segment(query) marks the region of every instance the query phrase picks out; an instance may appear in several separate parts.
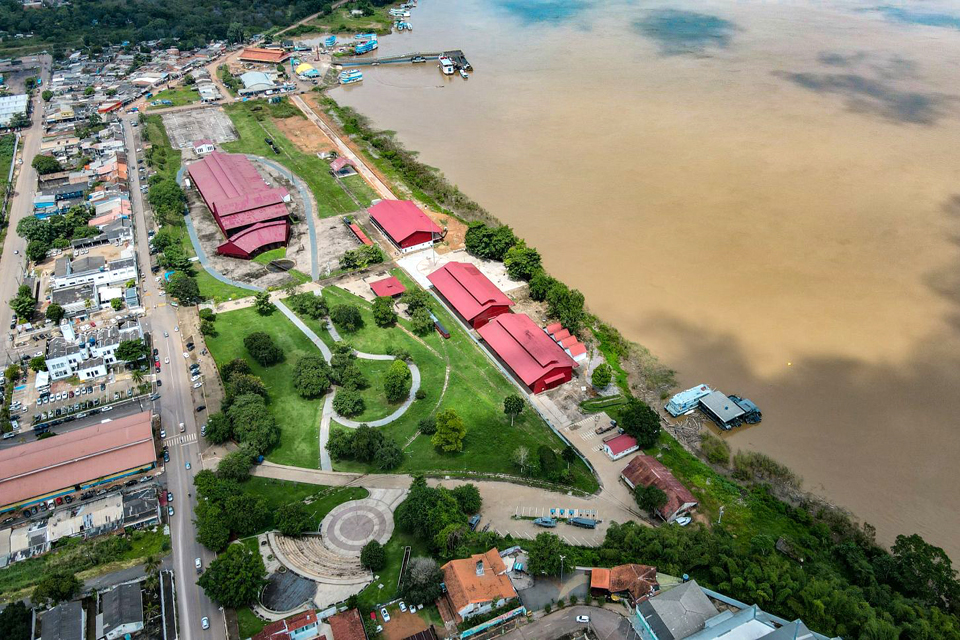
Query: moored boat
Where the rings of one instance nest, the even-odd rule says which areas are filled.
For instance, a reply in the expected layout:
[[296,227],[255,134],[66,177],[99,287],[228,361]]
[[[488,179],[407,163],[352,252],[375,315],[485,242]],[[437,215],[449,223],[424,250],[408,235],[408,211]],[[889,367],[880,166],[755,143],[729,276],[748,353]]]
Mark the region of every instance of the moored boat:
[[444,75],[453,75],[455,72],[455,68],[454,63],[452,59],[446,56],[439,56],[438,66]]

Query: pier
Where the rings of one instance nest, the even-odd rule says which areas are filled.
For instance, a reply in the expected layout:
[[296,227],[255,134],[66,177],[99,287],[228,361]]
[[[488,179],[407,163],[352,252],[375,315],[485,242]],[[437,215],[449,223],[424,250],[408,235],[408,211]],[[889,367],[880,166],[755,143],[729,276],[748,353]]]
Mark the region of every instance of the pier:
[[345,67],[370,66],[385,64],[412,63],[415,59],[436,60],[441,56],[446,56],[452,59],[458,69],[472,70],[472,67],[461,50],[454,50],[441,52],[415,52],[390,56],[368,57],[354,56],[334,59],[333,64]]

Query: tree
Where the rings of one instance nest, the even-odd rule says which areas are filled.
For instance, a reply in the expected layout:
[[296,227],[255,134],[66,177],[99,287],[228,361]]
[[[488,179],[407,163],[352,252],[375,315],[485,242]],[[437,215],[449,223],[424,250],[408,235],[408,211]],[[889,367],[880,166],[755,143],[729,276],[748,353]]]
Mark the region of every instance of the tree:
[[351,333],[363,328],[364,322],[359,309],[353,305],[342,304],[332,307],[330,311],[330,318],[338,328],[346,332]]
[[27,245],[25,252],[27,257],[32,261],[36,263],[42,262],[46,257],[51,247],[51,243],[46,242],[39,240],[32,240]]
[[300,396],[307,399],[317,398],[327,393],[331,387],[330,374],[330,367],[321,356],[309,355],[299,358],[294,367],[293,381],[294,387]]
[[238,492],[228,497],[224,503],[223,510],[228,517],[228,526],[233,533],[240,537],[250,536],[269,526],[271,514],[265,500],[262,496],[251,497],[243,495]]
[[215,444],[221,444],[229,440],[232,436],[232,427],[228,416],[222,412],[217,412],[209,416],[206,426],[206,438]]
[[160,257],[159,261],[160,265],[166,268],[188,273],[192,270],[192,265],[190,259],[182,245],[178,243],[169,245],[164,251]]
[[230,535],[230,530],[227,524],[227,517],[217,503],[209,502],[200,502],[195,509],[195,522],[197,526],[197,540],[206,547],[214,551],[219,552],[226,548],[229,543]]
[[520,445],[511,453],[511,459],[518,467],[519,465],[522,475],[529,458],[529,451],[526,446]]
[[110,303],[113,310],[118,311],[123,307],[123,301],[119,298],[113,298]]
[[655,445],[659,437],[661,426],[659,415],[645,403],[637,398],[630,398],[621,412],[621,424],[625,432],[635,437],[640,447],[646,449]]
[[542,575],[555,576],[560,574],[561,566],[561,561],[559,557],[564,551],[564,546],[559,537],[553,534],[545,532],[537,535],[535,539],[528,546],[528,559],[530,573],[534,575]]
[[960,587],[956,582],[957,571],[953,569],[951,560],[942,549],[926,542],[917,534],[907,536],[902,534],[897,537],[891,550],[897,577],[905,593],[914,597],[931,606],[948,607],[960,601]]
[[195,304],[201,301],[201,297],[198,284],[195,278],[183,271],[176,271],[169,279],[165,287],[167,294],[176,299],[180,304],[189,305]]
[[206,319],[202,319],[200,323],[200,330],[201,334],[205,336],[216,337],[218,334],[215,323],[211,321]]
[[391,364],[383,378],[384,388],[387,400],[392,403],[398,402],[404,399],[408,396],[412,382],[412,377],[409,367],[401,360],[394,360]]
[[417,335],[423,336],[434,330],[434,321],[427,307],[419,307],[411,315],[411,323],[413,332]]
[[45,371],[47,370],[47,367],[45,359],[43,356],[38,356],[30,359],[29,364],[30,369],[36,372]]
[[146,358],[148,351],[143,339],[136,339],[134,340],[127,340],[120,342],[115,352],[115,356],[118,361],[127,362],[136,362]]
[[385,258],[383,251],[376,245],[367,245],[346,251],[339,259],[340,267],[345,270],[361,269],[373,264],[378,264],[383,262]]
[[59,324],[65,315],[65,310],[59,304],[51,303],[47,308],[45,314],[46,318],[55,324]]
[[377,467],[381,470],[389,470],[397,468],[403,463],[404,457],[403,451],[395,441],[387,439],[377,451],[373,459],[377,462]]
[[419,421],[419,430],[421,434],[426,435],[433,435],[436,431],[436,421],[435,417],[431,415],[423,418]]
[[442,594],[440,585],[443,581],[442,572],[437,562],[433,558],[417,556],[410,559],[404,572],[400,589],[401,595],[408,604],[414,604],[418,605],[431,603],[438,599]]
[[217,476],[238,482],[243,482],[249,478],[249,471],[254,459],[254,452],[247,446],[242,446],[238,449],[227,453],[219,462],[217,468]]
[[0,613],[0,637],[9,640],[30,640],[31,622],[32,618],[31,609],[25,605],[22,601],[16,601],[7,605]]
[[476,514],[480,512],[482,505],[482,498],[478,489],[475,485],[468,483],[454,488],[451,492],[456,500],[462,512],[466,514]]
[[276,513],[275,518],[276,526],[281,533],[286,536],[298,536],[311,528],[311,518],[302,502],[294,502],[280,506]]
[[647,512],[652,516],[656,515],[660,508],[666,505],[668,498],[665,492],[655,485],[651,485],[646,487],[638,486],[634,489],[634,497],[639,508]]
[[317,319],[327,315],[328,311],[326,304],[322,296],[305,292],[292,295],[285,299],[285,304],[292,309],[295,313]]
[[259,552],[252,552],[243,545],[233,544],[228,546],[227,550],[213,561],[210,566],[201,576],[198,582],[208,597],[224,607],[237,608],[253,602],[266,582],[265,578],[266,572]]
[[264,316],[271,315],[276,308],[275,305],[271,302],[269,293],[262,291],[255,295],[255,308],[258,314]]
[[384,296],[378,296],[374,302],[373,307],[373,315],[375,323],[382,328],[393,326],[397,322],[398,316],[394,308],[394,302],[392,298]]
[[212,309],[204,308],[199,310],[198,314],[201,320],[213,322],[216,320],[216,314]]
[[466,428],[463,421],[454,409],[447,409],[436,414],[436,431],[431,439],[433,445],[445,452],[458,452],[462,451],[463,445],[463,441],[466,435]]
[[468,252],[478,257],[502,261],[504,260],[510,248],[514,246],[518,241],[511,228],[505,225],[490,227],[483,223],[477,222],[470,225],[465,237],[465,246]]
[[577,333],[582,325],[584,314],[584,295],[576,289],[572,290],[562,283],[556,281],[546,295],[549,316],[557,320],[572,333]]
[[32,595],[32,602],[39,604],[49,601],[56,603],[66,601],[71,599],[81,591],[82,584],[73,572],[65,569],[55,569],[49,573],[45,574],[37,584]]
[[36,303],[29,286],[25,285],[21,285],[18,289],[18,293],[10,302],[10,306],[16,314],[18,318],[28,320],[32,317]]
[[52,98],[54,94],[51,90],[46,90],[42,91],[41,96],[44,102],[49,102]]
[[610,384],[612,377],[612,371],[610,366],[606,363],[602,363],[594,369],[591,377],[591,381],[593,386],[598,389],[604,389]]
[[344,417],[352,417],[361,414],[365,408],[365,403],[363,399],[356,390],[346,388],[342,388],[336,392],[333,402],[333,409],[340,415]]
[[576,461],[577,457],[577,453],[575,449],[570,446],[565,446],[561,453],[561,458],[569,465]]
[[372,540],[365,544],[361,551],[360,562],[363,567],[373,572],[377,572],[383,569],[386,564],[386,555],[383,547],[377,540]]
[[508,250],[504,260],[504,264],[510,277],[516,280],[524,280],[528,281],[537,273],[542,270],[541,263],[541,257],[538,251],[535,249],[527,247],[521,242]]
[[226,390],[227,396],[231,398],[247,394],[255,394],[261,396],[264,400],[268,400],[268,392],[263,382],[259,377],[249,374],[236,373],[229,378],[226,385]]
[[10,123],[10,127],[13,129],[22,129],[28,127],[30,124],[30,120],[25,112],[18,112],[13,114]]
[[41,175],[60,172],[64,169],[59,162],[51,156],[41,155],[37,154],[30,165]]
[[265,406],[264,400],[261,396],[253,394],[247,394],[236,397],[227,411],[231,424],[234,437],[238,442],[249,444],[254,452],[260,455],[264,454],[279,442],[280,432],[274,417]]
[[408,314],[412,316],[415,311],[424,308],[428,308],[428,304],[430,300],[430,296],[425,290],[418,288],[410,288],[400,297],[400,302],[406,305]]
[[525,403],[521,397],[512,393],[506,397],[503,404],[504,408],[504,413],[510,417],[511,421],[511,426],[513,426],[515,417],[520,415],[524,408]]
[[235,373],[247,374],[251,373],[251,369],[249,363],[242,358],[236,358],[221,367],[221,378],[228,381]]
[[256,361],[263,366],[269,366],[281,362],[284,358],[284,353],[275,343],[270,335],[262,331],[258,331],[248,334],[244,339],[244,346],[253,358]]
[[529,280],[528,288],[531,299],[538,301],[544,301],[549,291],[558,281],[541,269]]

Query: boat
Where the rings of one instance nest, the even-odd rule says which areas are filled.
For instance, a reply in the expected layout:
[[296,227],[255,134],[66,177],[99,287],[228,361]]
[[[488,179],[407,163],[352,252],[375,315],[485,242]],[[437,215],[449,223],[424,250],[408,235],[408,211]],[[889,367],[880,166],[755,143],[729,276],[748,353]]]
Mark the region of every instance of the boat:
[[749,424],[757,424],[761,422],[762,418],[762,414],[757,405],[748,399],[735,395],[728,395],[729,399],[731,400],[744,411],[743,421]]
[[464,79],[469,79],[469,75],[464,69],[460,69],[459,72],[460,76]]
[[412,26],[409,22],[398,20],[394,24],[394,28],[398,31],[412,31]]
[[453,75],[455,72],[455,68],[454,63],[452,59],[446,56],[439,56],[438,66],[441,70],[444,75]]
[[363,78],[363,73],[359,70],[342,71],[338,76],[339,83],[342,85],[361,82]]
[[411,61],[413,63],[424,63],[426,62],[426,58],[418,55],[418,56],[413,57]]
[[706,385],[701,384],[681,392],[673,396],[665,406],[665,410],[674,417],[692,413],[698,406],[700,399],[713,392],[711,388]]
[[557,526],[557,522],[555,519],[547,517],[539,517],[541,518],[536,518],[533,522],[535,525],[548,528],[552,528]]

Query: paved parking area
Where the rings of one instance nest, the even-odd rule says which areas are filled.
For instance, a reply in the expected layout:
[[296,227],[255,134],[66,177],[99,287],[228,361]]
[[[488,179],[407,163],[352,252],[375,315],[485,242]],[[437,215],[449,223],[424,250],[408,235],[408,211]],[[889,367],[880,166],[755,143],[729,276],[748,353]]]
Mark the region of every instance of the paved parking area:
[[172,146],[176,148],[188,148],[194,140],[204,139],[211,139],[215,144],[236,140],[237,134],[229,118],[220,108],[212,107],[164,114],[162,118]]

